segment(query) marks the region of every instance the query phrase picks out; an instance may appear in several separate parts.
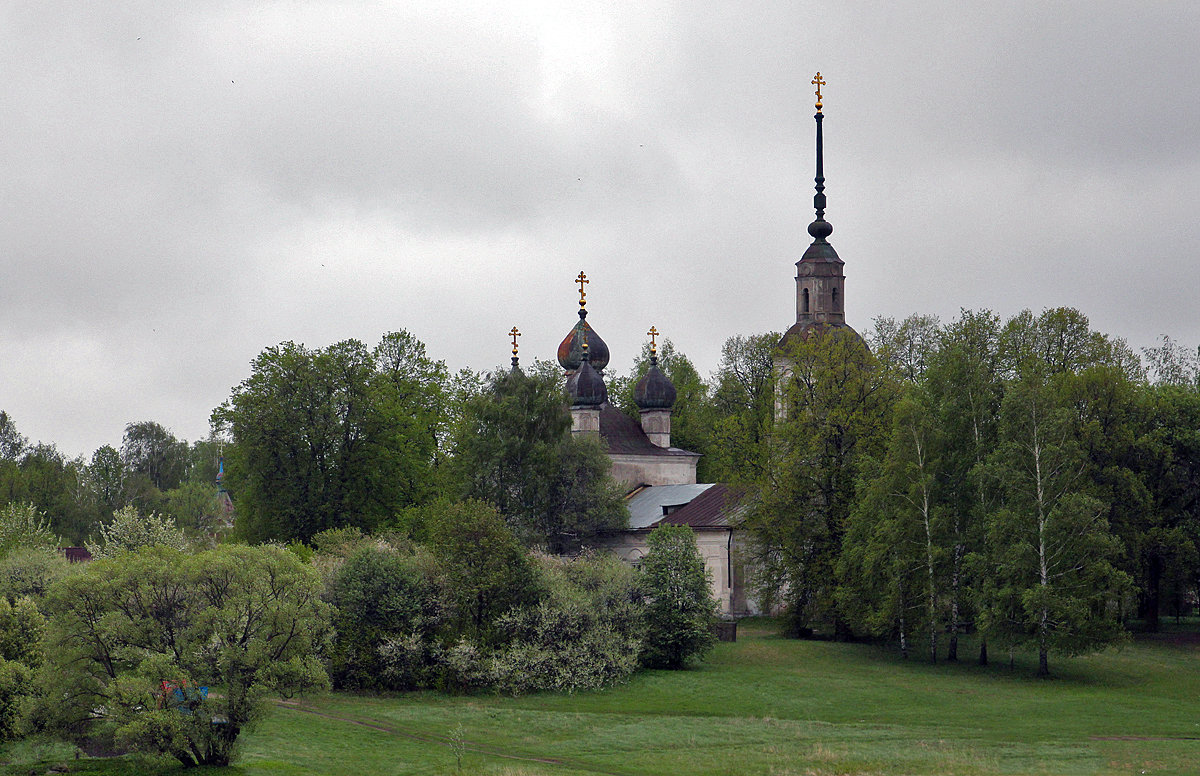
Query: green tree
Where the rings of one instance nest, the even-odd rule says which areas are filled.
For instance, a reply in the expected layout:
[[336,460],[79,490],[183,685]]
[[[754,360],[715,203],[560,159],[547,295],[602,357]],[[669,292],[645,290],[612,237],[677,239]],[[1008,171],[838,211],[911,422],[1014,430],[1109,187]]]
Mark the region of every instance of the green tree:
[[187,481],[165,493],[166,503],[166,511],[173,519],[176,525],[194,535],[206,535],[215,532],[219,526],[218,520],[220,513],[215,483],[199,481]]
[[846,631],[835,610],[835,567],[855,497],[859,462],[863,457],[882,457],[895,387],[889,375],[879,368],[867,347],[855,334],[836,330],[796,342],[780,354],[781,370],[780,405],[784,417],[777,422],[769,469],[760,487],[760,496],[745,522],[753,537],[750,553],[757,576],[755,583],[761,602],[770,609],[779,604],[788,610],[792,630],[803,634],[814,619],[832,619],[841,636]]
[[856,625],[878,635],[898,629],[902,652],[907,653],[908,632],[922,626],[926,632],[930,662],[937,662],[939,635],[945,627],[942,605],[945,585],[943,571],[948,541],[942,488],[942,438],[928,394],[916,386],[908,386],[895,406],[890,442],[884,459],[874,467],[864,467],[863,481],[848,528],[839,565],[841,611]]
[[1186,609],[1188,600],[1200,589],[1200,391],[1171,384],[1158,384],[1141,390],[1141,434],[1135,444],[1136,465],[1149,504],[1138,513],[1127,509],[1123,515],[1129,518],[1116,527],[1137,562],[1135,573],[1140,595],[1139,612],[1150,629],[1158,629],[1161,610],[1169,607],[1177,615]]
[[118,450],[110,445],[106,445],[97,449],[93,454],[90,462],[86,468],[86,479],[101,505],[109,514],[128,504],[125,464]]
[[1051,308],[1035,316],[1028,310],[1023,311],[1006,322],[1000,334],[999,343],[1000,356],[1008,378],[1014,378],[1031,371],[1047,375],[1078,372],[1095,365],[1107,365],[1119,368],[1132,378],[1141,378],[1142,370],[1140,360],[1123,340],[1111,338],[1091,329],[1088,317],[1073,308]]
[[314,351],[290,341],[267,349],[253,361],[252,375],[235,388],[229,400],[212,413],[215,426],[228,430],[234,443],[228,452],[228,479],[238,507],[239,529],[247,538],[305,539],[326,528],[353,525],[368,529],[376,527],[403,507],[424,502],[435,493],[436,441],[429,431],[421,385],[410,380],[400,357],[390,362],[352,339]]
[[1128,585],[1128,577],[1113,566],[1120,547],[1109,531],[1105,504],[1087,493],[1086,460],[1080,451],[1070,414],[1065,407],[1059,383],[1029,371],[1008,385],[1001,412],[1000,444],[989,460],[989,471],[1001,488],[1004,505],[990,517],[988,555],[994,565],[984,624],[1013,642],[1034,644],[1039,654],[1038,676],[1049,676],[1048,653],[1079,654],[1120,641],[1124,632],[1118,619],[1118,604]]
[[328,683],[316,653],[327,629],[329,607],[320,599],[321,583],[317,573],[282,547],[223,546],[191,557],[161,546],[91,564],[83,573],[60,581],[50,592],[47,662],[38,714],[41,722],[68,733],[106,733],[132,747],[172,755],[186,765],[228,765],[241,732],[269,706],[269,696],[287,696]]
[[31,503],[48,516],[52,530],[71,543],[81,541],[101,515],[100,507],[86,481],[84,462],[80,459],[68,460],[52,445],[39,444],[26,447],[19,461],[0,460],[0,503]]
[[698,551],[693,530],[687,526],[659,526],[647,538],[648,551],[640,563],[643,590],[647,598],[646,619],[646,641],[643,661],[648,667],[675,669],[683,668],[689,660],[700,658],[715,644],[715,628],[718,605],[712,598],[710,582],[703,560]]
[[[979,589],[969,574],[968,557],[983,550],[987,516],[992,509],[995,493],[982,475],[982,466],[997,444],[997,426],[1003,390],[999,343],[1001,326],[999,317],[989,311],[964,311],[956,320],[944,328],[937,348],[929,357],[924,384],[936,413],[942,446],[941,473],[950,544],[946,588],[948,600],[948,626],[947,661],[957,661],[959,625],[974,616],[972,604]],[[987,663],[987,642],[985,637],[980,644],[980,661]]]
[[406,330],[386,334],[375,348],[374,354],[378,371],[391,385],[394,390],[392,398],[396,403],[398,411],[405,413],[412,421],[412,432],[421,439],[419,447],[430,459],[434,472],[439,472],[446,461],[452,445],[453,415],[451,404],[467,378],[466,374],[460,373],[452,380],[444,361],[431,359],[427,354],[425,345]]
[[437,562],[448,607],[447,622],[451,639],[460,638],[485,646],[497,642],[502,636],[496,629],[497,618],[510,609],[536,602],[541,593],[535,574],[525,550],[493,505],[477,500],[458,502],[439,501],[425,507],[422,521],[428,526],[429,548]]
[[558,376],[526,375],[518,370],[495,375],[488,389],[471,400],[464,412],[464,421],[456,447],[455,464],[465,497],[486,500],[496,507],[523,542],[556,553],[570,552],[592,541],[599,533],[624,527],[628,514],[617,490],[608,475],[609,461],[595,440],[576,439],[570,433],[571,422]]
[[0,597],[0,741],[16,739],[24,732],[24,708],[33,697],[33,671],[41,665],[44,657],[42,641],[46,622],[30,598],[21,598],[10,604],[8,598]]
[[186,482],[199,483],[212,487],[216,482],[220,460],[227,441],[212,434],[209,439],[194,441],[188,452]]
[[131,475],[144,477],[155,489],[162,492],[178,486],[183,480],[188,467],[189,449],[187,442],[177,439],[174,434],[157,422],[145,421],[126,425],[122,443],[121,454],[126,471]]
[[1160,346],[1153,348],[1143,348],[1142,352],[1146,359],[1154,384],[1175,386],[1195,390],[1200,388],[1200,348],[1188,349],[1178,344],[1169,337],[1164,335]]
[[921,382],[930,363],[939,346],[942,329],[937,316],[913,314],[900,321],[886,317],[879,317],[873,320],[873,328],[868,337],[872,351],[882,366],[891,372],[899,382],[913,384]]
[[28,439],[17,430],[15,423],[7,412],[0,411],[0,460],[17,461],[21,458],[28,446]]
[[774,418],[776,385],[774,358],[780,335],[774,331],[759,335],[730,337],[723,345],[721,362],[714,381],[711,403],[711,445],[705,456],[705,480],[746,483],[759,483],[767,473]]

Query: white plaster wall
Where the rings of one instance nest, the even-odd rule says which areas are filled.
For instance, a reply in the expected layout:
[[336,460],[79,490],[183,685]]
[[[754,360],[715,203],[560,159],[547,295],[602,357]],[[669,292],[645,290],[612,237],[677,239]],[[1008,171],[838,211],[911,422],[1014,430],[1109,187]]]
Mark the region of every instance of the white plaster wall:
[[[747,603],[742,573],[738,566],[740,562],[736,553],[730,559],[729,546],[729,530],[723,529],[699,529],[695,531],[698,551],[703,559],[710,581],[710,592],[720,606],[719,612],[724,616],[741,616],[753,611]],[[646,539],[650,531],[628,531],[605,538],[602,546],[627,562],[637,564],[647,551]],[[731,563],[733,575],[730,579]],[[738,539],[735,532],[734,543]]]
[[646,456],[610,454],[612,464],[610,473],[615,480],[630,488],[644,484],[652,485],[695,484],[698,456],[689,455],[669,456]]

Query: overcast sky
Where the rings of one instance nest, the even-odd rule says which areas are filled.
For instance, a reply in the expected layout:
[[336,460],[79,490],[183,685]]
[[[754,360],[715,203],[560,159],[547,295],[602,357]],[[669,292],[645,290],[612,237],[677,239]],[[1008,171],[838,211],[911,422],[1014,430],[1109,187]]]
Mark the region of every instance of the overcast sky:
[[1143,348],[1165,333],[1189,347],[1200,342],[1196,300],[1200,284],[1200,3],[1108,2],[582,2],[84,2],[0,4],[0,258],[0,404],[24,434],[77,456],[120,441],[126,423],[154,419],[190,441],[207,435],[209,414],[249,372],[249,363],[263,348],[290,339],[314,348],[352,337],[373,346],[385,332],[407,328],[453,368],[489,369],[508,361],[507,329],[520,327],[522,359],[547,358],[576,319],[575,273],[589,274],[589,320],[610,345],[615,371],[626,372],[652,323],[709,374],[728,335],[784,330],[795,321],[794,264],[809,241],[813,168],[813,74],[823,72],[830,237],[845,263],[847,320],[863,332],[875,317],[933,313],[948,321],[962,308],[989,308],[1006,317],[1024,308],[1076,306],[1100,329]]

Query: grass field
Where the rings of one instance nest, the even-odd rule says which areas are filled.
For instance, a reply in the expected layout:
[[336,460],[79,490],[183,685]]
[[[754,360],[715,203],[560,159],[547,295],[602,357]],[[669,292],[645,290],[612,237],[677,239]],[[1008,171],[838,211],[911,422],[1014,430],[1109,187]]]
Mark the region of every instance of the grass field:
[[[908,663],[877,647],[780,639],[761,623],[743,622],[737,644],[721,644],[705,665],[685,672],[648,672],[605,692],[574,695],[452,697],[430,692],[388,697],[330,694],[281,705],[245,738],[238,766],[218,772],[232,774],[450,774],[461,773],[519,776],[566,774],[760,774],[774,776],[817,774],[1200,774],[1200,639],[1183,634],[1138,639],[1122,650],[1052,663],[1055,680],[1034,680],[1032,661],[1018,657],[1017,667]],[[64,753],[24,745],[5,753],[6,773],[42,773]],[[75,773],[116,774],[171,769],[168,762],[66,761]]]

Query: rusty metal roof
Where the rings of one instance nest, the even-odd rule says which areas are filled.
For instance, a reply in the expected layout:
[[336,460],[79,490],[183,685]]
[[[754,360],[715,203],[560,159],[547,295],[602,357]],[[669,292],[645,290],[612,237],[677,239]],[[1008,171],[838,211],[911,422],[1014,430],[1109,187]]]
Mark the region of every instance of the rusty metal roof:
[[656,525],[687,525],[694,528],[726,527],[735,526],[748,506],[746,491],[721,484],[713,484],[688,503],[662,518]]
[[607,402],[600,407],[600,433],[609,454],[669,456],[690,456],[699,457],[700,454],[675,448],[661,448],[651,442],[641,427],[640,423]]
[[681,510],[698,498],[707,490],[715,486],[711,484],[679,484],[671,485],[644,486],[625,498],[630,516],[629,527],[635,529],[649,529],[658,524],[669,511]]

